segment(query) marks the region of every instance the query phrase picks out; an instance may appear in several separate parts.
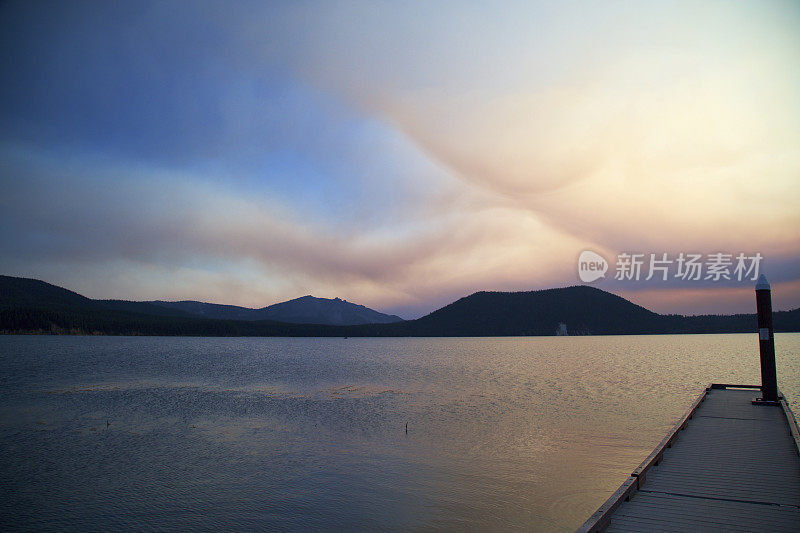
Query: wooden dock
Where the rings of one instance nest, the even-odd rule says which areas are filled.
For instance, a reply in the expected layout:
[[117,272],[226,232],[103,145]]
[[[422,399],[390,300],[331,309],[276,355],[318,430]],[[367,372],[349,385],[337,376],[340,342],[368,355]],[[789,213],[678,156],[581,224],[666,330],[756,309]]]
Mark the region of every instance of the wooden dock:
[[796,420],[784,398],[758,405],[752,403],[760,394],[759,386],[713,384],[705,390],[662,442],[609,499],[577,531],[582,533],[607,532],[702,531],[800,531],[800,437]]

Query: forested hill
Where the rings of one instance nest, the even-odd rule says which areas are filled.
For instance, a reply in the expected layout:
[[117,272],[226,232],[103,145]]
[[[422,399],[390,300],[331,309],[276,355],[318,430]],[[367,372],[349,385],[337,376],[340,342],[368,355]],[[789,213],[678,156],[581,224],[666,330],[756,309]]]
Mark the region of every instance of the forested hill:
[[[234,321],[261,321],[303,324],[336,325],[351,325],[398,322],[403,320],[398,316],[384,314],[360,305],[337,298],[330,299],[307,296],[257,309],[192,301],[167,302],[160,301],[93,300],[71,291],[39,280],[6,276],[0,276],[0,309],[33,310],[68,312],[79,312],[85,316],[94,312],[105,313],[114,312],[108,316],[118,316],[118,312],[174,318],[223,320],[227,322]],[[243,326],[244,330],[251,331],[253,327]],[[152,317],[146,322],[153,323]]]
[[448,335],[468,336],[479,330],[483,335],[504,336],[527,335],[553,335],[561,323],[566,324],[568,334],[616,334],[652,332],[660,332],[662,328],[661,316],[611,293],[587,286],[572,287],[525,292],[478,292],[463,298],[415,321],[416,329],[434,334],[446,331]]
[[207,318],[230,320],[246,320],[250,321],[265,320],[305,324],[346,325],[399,322],[403,319],[394,315],[388,315],[363,306],[337,298],[319,298],[308,295],[298,298],[257,309],[192,301],[167,302],[163,301],[149,302],[160,306],[183,311],[192,315]]
[[[562,323],[570,335],[755,332],[755,314],[687,316],[657,314],[616,295],[593,287],[581,286],[525,292],[478,292],[460,299],[419,319],[406,321],[354,325],[306,324],[272,320],[242,320],[206,318],[179,307],[162,306],[157,302],[135,302],[115,300],[92,300],[77,293],[37,280],[0,275],[0,333],[41,333],[131,335],[264,336],[493,336],[554,335]],[[800,331],[800,309],[774,313],[775,330],[781,332]]]

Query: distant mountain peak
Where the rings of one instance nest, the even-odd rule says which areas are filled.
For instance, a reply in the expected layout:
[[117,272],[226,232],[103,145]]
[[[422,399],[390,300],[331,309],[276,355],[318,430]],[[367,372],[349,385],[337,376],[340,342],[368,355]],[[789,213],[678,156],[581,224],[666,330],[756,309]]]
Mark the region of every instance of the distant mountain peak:
[[[141,302],[118,300],[95,300],[39,280],[0,275],[0,332],[140,334],[166,335],[397,336],[489,336],[627,334],[754,332],[756,327],[755,315],[704,315],[698,316],[660,315],[600,288],[579,285],[561,288],[514,292],[480,291],[461,298],[419,319],[407,321],[337,298],[329,299],[307,296],[257,309],[192,301],[170,302],[159,301]],[[800,331],[800,309],[774,312],[775,331]]]
[[228,320],[261,321],[265,320],[290,323],[332,325],[358,325],[380,323],[402,322],[402,318],[392,315],[387,315],[373,310],[362,305],[354,304],[338,298],[328,299],[306,295],[293,299],[257,309],[192,301],[172,302],[154,301],[153,304],[180,311],[205,318]]
[[387,315],[373,310],[362,305],[351,303],[338,297],[332,298],[320,298],[308,295],[303,297],[268,306],[260,310],[264,312],[265,319],[283,322],[313,324],[338,325],[358,325],[376,323],[387,323],[403,321],[400,317],[393,315]]

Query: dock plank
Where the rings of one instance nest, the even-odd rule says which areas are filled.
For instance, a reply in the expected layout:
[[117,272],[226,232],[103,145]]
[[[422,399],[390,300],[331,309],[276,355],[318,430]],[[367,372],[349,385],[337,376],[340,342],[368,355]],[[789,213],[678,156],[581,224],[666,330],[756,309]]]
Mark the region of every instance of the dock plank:
[[578,531],[602,531],[615,532],[656,531],[673,532],[718,530],[731,531],[800,531],[800,457],[787,415],[780,405],[753,405],[752,401],[758,396],[758,390],[717,388],[713,386],[696,402],[696,406],[669,442],[670,446],[652,454],[659,460],[638,469],[632,474],[636,490],[627,492],[627,500],[622,499],[612,506],[605,504],[611,511],[601,520],[589,521]]

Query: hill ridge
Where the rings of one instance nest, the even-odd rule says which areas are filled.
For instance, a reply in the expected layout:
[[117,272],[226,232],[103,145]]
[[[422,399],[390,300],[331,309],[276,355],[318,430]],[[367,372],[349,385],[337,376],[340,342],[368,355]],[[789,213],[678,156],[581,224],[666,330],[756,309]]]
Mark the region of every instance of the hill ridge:
[[[309,295],[255,309],[227,304],[218,304],[187,300],[171,302],[163,300],[141,301],[110,299],[91,299],[62,287],[41,280],[1,275],[0,280],[0,306],[61,308],[78,307],[84,308],[97,307],[119,311],[159,316],[178,317],[199,317],[207,319],[258,321],[268,320],[282,322],[333,325],[357,325],[375,323],[389,323],[403,320],[398,316],[381,313],[362,305],[349,302],[340,298],[319,298]],[[289,303],[290,313],[282,312]],[[314,312],[309,312],[302,307],[312,307]]]
[[[553,335],[564,330],[560,324],[565,324],[567,333],[572,335],[755,332],[756,328],[755,314],[682,316],[658,314],[613,293],[585,285],[527,291],[476,291],[415,320],[349,325],[311,323],[315,310],[300,313],[293,309],[296,299],[255,310],[247,308],[190,301],[176,302],[135,302],[120,300],[92,300],[72,291],[38,280],[0,276],[0,333],[63,333],[131,335],[292,336],[508,336]],[[210,317],[180,309],[176,304],[189,304],[236,312],[262,313],[255,320]],[[800,331],[800,309],[774,312],[775,332]],[[315,305],[326,305],[331,302],[351,309],[364,307],[338,299],[322,299],[309,295]]]

